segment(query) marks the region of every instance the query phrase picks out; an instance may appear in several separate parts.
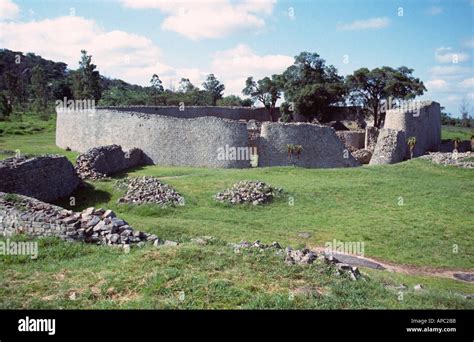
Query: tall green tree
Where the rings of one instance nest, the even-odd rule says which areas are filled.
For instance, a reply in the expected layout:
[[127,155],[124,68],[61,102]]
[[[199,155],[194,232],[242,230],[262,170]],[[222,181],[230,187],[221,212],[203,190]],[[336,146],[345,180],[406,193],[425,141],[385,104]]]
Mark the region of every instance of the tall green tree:
[[350,94],[350,98],[353,103],[358,103],[364,105],[370,112],[373,116],[374,122],[374,126],[380,127],[381,123],[380,113],[382,104],[388,102],[390,97],[395,101],[412,99],[419,95],[422,95],[426,89],[422,81],[412,76],[413,70],[403,66],[396,69],[385,66],[384,67],[372,69],[362,68],[355,71],[352,75],[348,75],[345,81]]
[[202,84],[205,90],[211,95],[212,101],[212,105],[215,106],[217,102],[217,100],[222,99],[223,95],[223,91],[225,90],[225,86],[221,83],[217,79],[214,75],[215,74],[209,74],[207,77],[206,81]]
[[12,106],[19,105],[22,101],[22,90],[23,86],[22,83],[22,79],[15,73],[11,71],[6,71],[3,75],[3,81],[5,88],[5,95],[8,101]]
[[284,88],[285,100],[293,104],[294,111],[309,118],[317,117],[319,120],[331,105],[343,102],[346,91],[343,77],[338,74],[336,68],[331,65],[327,66],[325,60],[321,58],[317,53],[302,52],[296,57],[293,65],[287,68],[283,74],[284,80]]
[[44,71],[41,66],[37,65],[32,70],[31,83],[32,93],[33,91],[35,105],[38,110],[41,111],[45,110],[47,108],[49,96],[48,81]]
[[81,59],[79,62],[79,68],[73,75],[73,94],[74,98],[82,100],[87,99],[93,99],[97,102],[100,100],[102,91],[100,75],[96,69],[96,65],[92,64],[92,55],[87,55],[87,51],[83,50],[81,52]]
[[181,80],[179,83],[178,91],[179,91],[183,93],[190,93],[194,91],[199,90],[197,87],[192,84],[188,78],[181,78]]
[[155,105],[162,104],[166,105],[166,95],[164,92],[164,88],[161,80],[157,74],[153,74],[151,80],[150,78],[151,89],[150,87],[151,91],[150,93],[152,104]]
[[281,96],[284,84],[284,79],[282,75],[278,75],[274,74],[271,78],[267,77],[257,81],[253,80],[253,77],[248,77],[246,81],[246,85],[242,92],[245,95],[249,96],[254,102],[258,101],[262,103],[267,110],[269,114],[273,121],[275,121],[274,115],[275,111],[276,103]]

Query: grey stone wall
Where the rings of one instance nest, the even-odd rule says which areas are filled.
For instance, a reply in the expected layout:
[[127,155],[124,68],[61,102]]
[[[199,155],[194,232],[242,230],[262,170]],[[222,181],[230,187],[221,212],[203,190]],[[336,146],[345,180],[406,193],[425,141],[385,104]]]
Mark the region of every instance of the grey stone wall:
[[155,114],[165,116],[180,118],[188,118],[206,117],[211,116],[225,119],[240,120],[256,120],[261,122],[268,121],[277,121],[280,116],[279,108],[276,108],[272,119],[268,113],[267,109],[263,108],[237,107],[202,106],[183,106],[181,111],[179,106],[138,106],[116,107],[103,107],[98,107],[99,110],[116,110],[128,112],[134,112],[146,114]]
[[52,155],[32,158],[21,157],[17,158],[9,158],[0,162],[0,191],[2,192],[19,194],[36,198],[42,201],[48,202],[55,201],[56,199],[70,195],[76,188],[80,182],[72,164],[66,157],[57,155]]
[[336,131],[336,135],[341,139],[345,146],[351,150],[356,150],[364,148],[365,142],[365,131]]
[[416,137],[416,143],[413,153],[414,157],[422,155],[427,151],[434,151],[438,150],[441,142],[441,124],[440,103],[431,101],[421,103],[421,104],[419,109],[407,110],[402,110],[396,109],[388,110],[386,114],[384,128],[399,130],[404,131],[407,139],[410,137]]
[[219,158],[219,149],[226,148],[246,148],[248,143],[247,123],[217,118],[212,116],[187,119],[151,114],[113,110],[97,109],[94,113],[63,111],[59,111],[57,116],[56,143],[59,147],[64,148],[68,147],[75,151],[84,152],[93,147],[114,144],[121,145],[124,150],[139,148],[153,163],[161,165],[236,168],[250,167],[250,160],[232,160]]
[[397,130],[389,129],[384,128],[379,131],[378,139],[371,159],[370,160],[369,165],[391,164],[403,161],[406,156],[408,151],[407,142],[407,138],[405,132],[401,130]]
[[301,145],[303,149],[299,159],[296,160],[296,166],[326,168],[359,166],[360,164],[350,153],[345,147],[341,140],[337,136],[333,128],[306,123],[269,123],[267,122],[262,124],[261,134],[258,144],[259,166],[285,166],[289,164],[287,144]]

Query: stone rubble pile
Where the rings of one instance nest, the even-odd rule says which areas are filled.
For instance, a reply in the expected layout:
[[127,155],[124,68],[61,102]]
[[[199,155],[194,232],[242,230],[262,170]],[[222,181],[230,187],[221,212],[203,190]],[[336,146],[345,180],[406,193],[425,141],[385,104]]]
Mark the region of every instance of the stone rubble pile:
[[125,152],[122,149],[120,145],[108,145],[91,148],[84,153],[79,155],[76,160],[76,171],[81,179],[85,179],[96,180],[107,177],[111,174],[119,172],[145,163],[143,153],[140,149],[135,148]]
[[352,154],[361,164],[369,164],[370,160],[372,156],[372,152],[368,151],[370,150],[362,149],[358,149],[360,150],[353,151]]
[[[341,262],[336,258],[323,252],[317,253],[319,252],[308,250],[310,249],[295,250],[288,246],[284,251],[285,258],[285,262],[290,265],[307,265],[312,264],[317,260],[334,266],[338,270],[339,274],[347,273],[353,281],[361,278],[361,274],[358,267]],[[268,249],[275,249],[280,255],[283,250],[278,242],[274,242],[269,245],[261,243],[258,239],[253,243],[242,241],[236,244],[229,244],[233,248],[235,253],[239,253],[243,249],[256,249],[262,251]]]
[[156,203],[163,207],[179,205],[184,205],[184,197],[182,196],[172,188],[169,185],[161,183],[157,178],[148,176],[133,178],[129,178],[123,181],[119,181],[117,184],[118,187],[126,190],[126,194],[117,201],[120,203],[142,204],[147,203]]
[[219,202],[224,202],[232,204],[250,203],[254,205],[257,205],[269,202],[282,194],[283,190],[279,188],[275,188],[261,181],[246,181],[241,181],[233,185],[233,187],[215,195],[214,199]]
[[125,221],[117,217],[112,210],[98,209],[91,207],[79,212],[75,212],[30,198],[25,196],[0,193],[0,215],[2,219],[0,223],[0,235],[7,236],[15,234],[24,234],[37,237],[50,236],[56,236],[67,241],[81,241],[103,245],[118,245],[125,248],[137,244],[152,243],[156,246],[178,244],[172,241],[163,241],[155,235],[135,230]]
[[430,152],[429,154],[419,157],[422,159],[429,160],[435,164],[446,165],[451,165],[464,168],[468,168],[470,169],[474,168],[474,161],[465,161],[465,159],[470,157],[474,157],[474,154],[470,152],[459,153],[443,152]]
[[109,210],[105,210],[101,208],[97,209],[90,207],[79,213],[74,213],[61,220],[70,227],[66,231],[67,240],[77,240],[106,245],[127,245],[144,242],[151,242],[155,244],[156,241],[161,241],[154,234],[150,234],[135,230],[129,226],[127,222],[117,217],[113,211]]

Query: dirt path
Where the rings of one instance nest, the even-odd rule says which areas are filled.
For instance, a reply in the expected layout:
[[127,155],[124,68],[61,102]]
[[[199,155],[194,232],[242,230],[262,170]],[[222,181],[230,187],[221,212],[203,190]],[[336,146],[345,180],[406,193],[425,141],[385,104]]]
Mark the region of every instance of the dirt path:
[[[400,273],[412,275],[429,276],[453,279],[459,281],[467,282],[471,283],[474,282],[474,270],[470,271],[435,268],[421,266],[403,265],[386,262],[371,258],[342,254],[338,253],[333,256],[341,261],[355,266],[368,267],[373,269],[386,270],[390,272]],[[325,251],[325,247],[315,247],[314,250],[320,253]]]

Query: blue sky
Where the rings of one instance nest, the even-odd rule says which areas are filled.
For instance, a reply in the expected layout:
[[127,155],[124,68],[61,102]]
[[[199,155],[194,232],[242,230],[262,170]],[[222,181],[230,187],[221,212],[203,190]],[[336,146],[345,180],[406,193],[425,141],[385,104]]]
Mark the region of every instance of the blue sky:
[[181,77],[189,77],[193,83],[200,86],[206,74],[213,72],[226,86],[226,94],[233,93],[239,95],[247,76],[262,77],[283,71],[300,51],[318,52],[329,64],[335,65],[341,74],[346,75],[361,67],[373,68],[384,65],[395,67],[405,65],[415,70],[415,75],[424,81],[428,91],[422,98],[436,100],[450,112],[458,116],[460,103],[464,98],[474,105],[474,73],[473,69],[474,31],[474,0],[447,0],[393,1],[389,0],[249,1],[203,0],[191,2],[150,0],[92,1],[38,1],[0,0],[0,47],[27,52],[33,52],[47,58],[68,63],[71,68],[76,68],[81,48],[89,51],[102,74],[146,86],[153,73],[157,73],[167,87],[176,86]]

